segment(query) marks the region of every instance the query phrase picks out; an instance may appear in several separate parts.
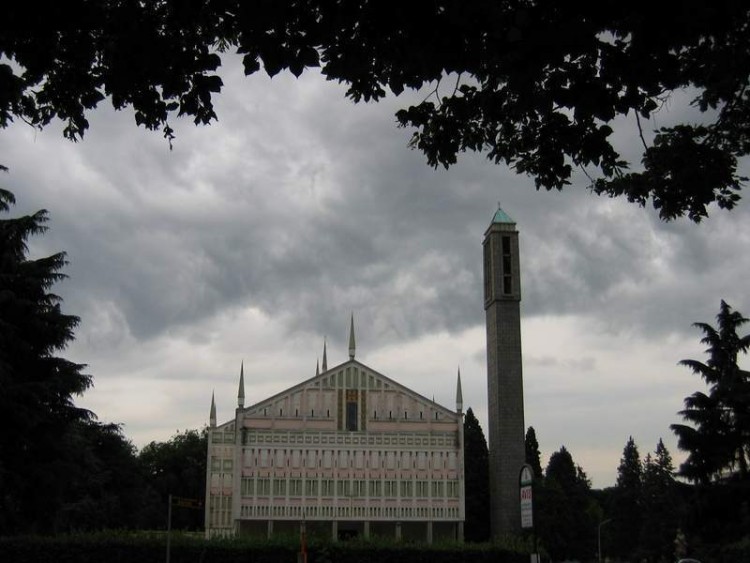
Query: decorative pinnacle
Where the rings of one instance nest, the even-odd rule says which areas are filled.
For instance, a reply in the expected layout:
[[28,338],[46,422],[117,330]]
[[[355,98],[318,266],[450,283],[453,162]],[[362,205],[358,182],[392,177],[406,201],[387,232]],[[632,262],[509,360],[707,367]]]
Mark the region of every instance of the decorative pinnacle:
[[456,410],[460,413],[463,409],[463,403],[462,390],[461,379],[460,368],[459,366],[457,376],[456,399]]
[[238,407],[243,409],[244,405],[245,394],[244,377],[244,359],[241,364],[241,369],[239,382],[238,397]]
[[327,346],[326,337],[324,337],[324,343],[322,361],[322,371],[325,372],[328,370],[327,365]]
[[315,375],[316,377],[320,375],[319,362],[320,361],[316,359],[316,368]]
[[215,395],[213,391],[212,390],[212,395],[210,411],[210,417],[209,424],[212,428],[216,426],[216,414]]
[[355,336],[354,329],[353,312],[351,315],[350,331],[349,340],[349,355],[350,359],[355,359],[355,352],[356,348],[355,343]]

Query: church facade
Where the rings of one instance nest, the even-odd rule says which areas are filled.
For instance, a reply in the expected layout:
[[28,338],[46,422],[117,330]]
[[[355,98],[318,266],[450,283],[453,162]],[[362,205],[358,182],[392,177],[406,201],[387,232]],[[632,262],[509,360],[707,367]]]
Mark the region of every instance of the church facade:
[[[460,373],[457,378],[455,410],[443,407],[356,360],[353,318],[349,341],[349,361],[328,369],[324,344],[322,368],[315,376],[278,394],[245,407],[244,369],[241,369],[237,408],[232,419],[217,425],[215,404],[212,397],[208,444],[205,511],[206,535],[258,535],[268,537],[305,530],[331,537],[377,535],[431,542],[437,539],[462,539],[465,514],[463,412]],[[524,412],[520,316],[521,295],[519,237],[515,222],[499,206],[483,238],[484,306],[486,314],[489,452],[491,528],[494,539],[521,532],[519,475],[524,462]]]
[[244,368],[241,368],[237,407],[232,419],[217,425],[215,401],[212,397],[208,444],[205,512],[206,536],[247,535],[266,537],[301,532],[334,538],[379,536],[428,542],[463,538],[464,504],[463,413],[460,373],[457,378],[455,410],[449,409],[413,391],[355,359],[354,323],[352,318],[348,361],[328,369],[324,345],[322,368],[315,376],[264,400],[245,407]]

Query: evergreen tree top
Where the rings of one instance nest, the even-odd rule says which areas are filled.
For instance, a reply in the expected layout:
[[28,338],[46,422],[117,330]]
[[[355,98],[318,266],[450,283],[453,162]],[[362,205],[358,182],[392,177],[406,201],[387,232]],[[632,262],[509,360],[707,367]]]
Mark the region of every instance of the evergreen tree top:
[[[75,406],[73,396],[82,394],[91,384],[91,377],[82,372],[84,366],[57,356],[72,340],[78,317],[64,314],[61,309],[61,298],[48,291],[56,282],[65,277],[61,270],[66,263],[63,252],[33,260],[27,258],[29,237],[46,231],[47,212],[42,210],[29,215],[14,218],[0,217],[0,386],[3,390],[0,394],[0,482],[7,494],[0,495],[0,534],[19,530],[45,532],[51,529],[63,492],[44,485],[52,479],[65,480],[66,461],[74,454],[65,443],[67,434],[75,424],[92,419],[93,413]],[[0,213],[8,213],[15,202],[14,194],[0,189]],[[49,476],[49,459],[54,459],[59,475]]]
[[627,488],[638,488],[641,483],[641,477],[642,469],[641,462],[637,446],[632,436],[630,436],[623,450],[623,454],[618,469],[617,486]]
[[526,462],[531,466],[535,476],[535,478],[541,478],[543,474],[541,466],[541,455],[538,442],[536,436],[535,429],[531,425],[527,431],[525,438],[525,442]]
[[736,331],[749,320],[722,300],[717,318],[718,329],[706,323],[693,323],[704,335],[700,342],[708,345],[706,362],[689,359],[679,362],[701,377],[708,386],[708,393],[698,391],[684,399],[685,408],[679,413],[687,424],[674,424],[670,426],[678,437],[678,446],[690,454],[680,468],[680,473],[691,480],[706,483],[727,473],[737,472],[743,480],[749,476],[750,453],[750,372],[741,369],[738,363],[739,356],[746,353],[750,347],[750,335],[739,336]]

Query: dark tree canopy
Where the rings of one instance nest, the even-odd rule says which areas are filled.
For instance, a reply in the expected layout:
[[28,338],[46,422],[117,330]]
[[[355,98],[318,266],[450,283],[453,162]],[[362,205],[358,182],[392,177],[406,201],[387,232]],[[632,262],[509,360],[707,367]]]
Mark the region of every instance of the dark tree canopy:
[[600,510],[591,492],[591,485],[583,469],[575,464],[569,451],[564,446],[550,456],[542,486],[535,486],[535,525],[541,542],[552,560],[578,559],[583,560],[588,559],[595,549],[593,530],[600,517]]
[[633,540],[639,536],[642,520],[641,498],[642,480],[642,467],[639,452],[634,440],[631,435],[626,443],[618,469],[616,485],[613,492],[612,506],[617,522],[612,531],[614,538],[614,551],[625,560],[635,560],[635,550],[639,547]]
[[163,521],[163,505],[147,483],[144,473],[139,465],[134,446],[124,437],[120,426],[116,424],[104,424],[93,420],[75,424],[65,436],[64,445],[71,454],[69,463],[70,471],[60,478],[65,479],[63,502],[55,519],[55,531],[60,532],[78,532],[87,530],[151,528],[153,522],[147,517],[155,512],[159,517],[158,522]]
[[[239,52],[247,75],[263,70],[271,76],[286,70],[298,77],[306,68],[319,67],[326,78],[346,84],[352,101],[377,101],[387,94],[434,85],[434,95],[397,113],[399,125],[415,129],[411,144],[423,152],[431,166],[451,166],[462,151],[479,151],[534,178],[538,189],[563,189],[578,168],[591,177],[590,188],[597,193],[624,197],[643,206],[650,201],[665,221],[685,215],[698,222],[712,203],[729,210],[737,203],[743,179],[737,172],[738,159],[750,152],[750,93],[746,88],[750,66],[748,23],[750,4],[733,0],[671,0],[659,2],[560,2],[553,0],[413,0],[409,2],[309,0],[245,2],[238,0],[155,0],[150,2],[70,0],[41,9],[34,3],[14,2],[5,7],[0,28],[0,127],[18,118],[41,128],[58,118],[66,124],[64,135],[78,140],[88,127],[87,114],[107,97],[116,109],[133,107],[137,124],[173,135],[169,119],[182,114],[204,124],[217,119],[211,97],[222,89],[220,52]],[[692,92],[694,107],[704,115],[703,123],[682,123],[659,129],[650,145],[640,141],[641,165],[626,162],[611,142],[613,120],[622,117],[637,122],[639,128],[665,104],[673,92]]]
[[[206,472],[207,430],[189,430],[178,432],[165,442],[151,442],[139,452],[138,461],[149,485],[160,500],[152,513],[148,514],[147,523],[150,528],[163,528],[166,522],[165,512],[170,494],[177,496],[197,499],[201,501],[205,498]],[[204,511],[189,510],[173,511],[173,527],[199,530],[204,524]]]
[[[73,397],[84,392],[91,385],[91,377],[83,373],[84,367],[56,355],[71,342],[78,318],[61,312],[61,299],[50,291],[51,287],[65,276],[60,271],[66,263],[64,252],[37,259],[28,258],[27,242],[30,237],[46,231],[47,212],[42,210],[30,215],[12,218],[0,218],[0,492],[0,534],[16,531],[50,532],[55,526],[57,513],[64,501],[67,479],[74,470],[74,455],[67,446],[68,434],[75,425],[90,420],[91,413],[74,405]],[[0,212],[8,212],[15,199],[10,192],[0,189]]]
[[533,468],[535,479],[540,479],[542,476],[541,459],[541,455],[538,442],[536,436],[535,429],[531,425],[527,430],[525,437],[525,456],[526,462]]
[[487,443],[481,427],[471,408],[469,408],[464,419],[464,449],[465,471],[465,506],[466,515],[464,536],[467,541],[486,541],[490,540],[489,455]]
[[642,477],[642,469],[640,457],[637,446],[632,436],[630,436],[623,450],[623,454],[618,467],[618,472],[616,486],[624,489],[631,490],[637,493],[640,489]]
[[[97,422],[93,413],[75,406],[74,398],[91,386],[91,377],[83,372],[85,366],[68,361],[59,355],[72,340],[79,318],[62,312],[60,297],[51,292],[52,287],[65,276],[61,271],[66,262],[64,253],[33,259],[28,256],[29,237],[45,233],[48,216],[45,210],[24,216],[6,218],[16,200],[10,192],[0,189],[0,534],[73,532],[85,530],[164,527],[168,494],[202,499],[205,494],[207,432],[187,431],[177,434],[165,443],[150,442],[137,456],[134,446],[123,436],[120,425]],[[203,513],[199,511],[176,511],[174,527],[197,529],[203,525]]]
[[674,468],[670,454],[660,438],[653,457],[648,453],[644,461],[643,466],[641,492],[641,527],[638,544],[640,554],[653,561],[670,560],[675,553],[675,540],[681,517],[682,504],[674,477]]
[[684,399],[685,409],[679,413],[685,421],[692,424],[674,424],[670,427],[678,437],[678,446],[689,453],[687,460],[681,465],[681,473],[690,480],[705,483],[719,477],[724,471],[736,472],[743,479],[748,478],[750,463],[750,372],[741,369],[738,363],[739,357],[750,349],[750,334],[739,336],[736,330],[749,321],[722,300],[717,318],[718,329],[706,323],[694,323],[704,334],[701,343],[708,345],[706,363],[695,360],[682,360],[680,364],[688,367],[708,384],[708,393],[698,391]]

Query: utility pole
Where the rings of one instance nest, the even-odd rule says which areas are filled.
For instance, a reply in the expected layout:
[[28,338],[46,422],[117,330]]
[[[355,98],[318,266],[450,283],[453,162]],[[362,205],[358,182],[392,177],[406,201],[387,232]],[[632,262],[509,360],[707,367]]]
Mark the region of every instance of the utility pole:
[[601,528],[608,523],[612,521],[612,519],[607,519],[599,523],[598,528],[598,563],[601,563],[602,559],[601,548]]
[[166,558],[166,563],[170,563],[170,553],[171,531],[172,505],[172,495],[169,493],[168,502],[167,532]]
[[305,512],[303,508],[302,519],[300,526],[300,551],[298,554],[298,563],[307,563],[307,550],[306,531],[306,527]]

